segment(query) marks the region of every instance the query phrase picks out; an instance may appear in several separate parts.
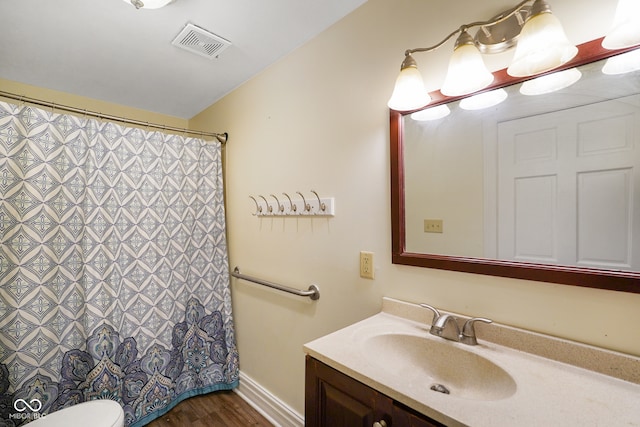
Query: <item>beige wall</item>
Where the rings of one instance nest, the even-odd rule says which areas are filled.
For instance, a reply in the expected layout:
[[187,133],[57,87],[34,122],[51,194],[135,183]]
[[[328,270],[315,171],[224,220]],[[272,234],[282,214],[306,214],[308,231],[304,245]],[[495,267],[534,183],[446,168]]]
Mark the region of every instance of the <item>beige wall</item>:
[[[230,265],[239,265],[244,273],[302,288],[315,281],[321,288],[321,299],[315,303],[233,279],[232,284],[241,370],[303,414],[304,360],[302,344],[379,311],[382,295],[415,302],[426,302],[447,310],[488,317],[500,322],[621,351],[640,355],[640,295],[391,265],[388,113],[386,104],[406,48],[431,45],[460,24],[489,17],[514,3],[509,1],[369,0],[366,4],[298,50],[260,74],[193,119],[189,126],[231,134],[225,151]],[[249,196],[302,192],[309,194],[310,188],[336,199],[336,217],[329,219],[268,219],[251,216],[255,208]],[[556,0],[551,3],[573,41],[579,43],[603,35],[612,17],[614,2]],[[439,74],[444,74],[450,45],[434,53],[415,55],[423,71],[432,67]],[[363,250],[375,252],[376,276],[374,281],[358,278],[358,253]],[[580,14],[593,7],[591,19]],[[439,86],[438,81],[428,82],[433,89]]]
[[[382,295],[415,302],[426,302],[446,310],[487,317],[506,323],[640,356],[640,295],[392,265],[390,259],[389,127],[386,104],[406,48],[432,44],[461,23],[486,18],[513,4],[509,1],[445,0],[370,0],[364,6],[188,122],[191,128],[231,134],[225,151],[230,263],[241,267],[244,273],[305,289],[313,281],[321,287],[321,300],[313,302],[233,279],[233,296],[241,369],[301,414],[304,410],[304,343],[379,311]],[[254,206],[249,196],[302,192],[309,195],[311,189],[336,199],[336,217],[329,219],[268,219],[251,216]],[[0,80],[0,89],[76,107],[176,127],[187,126],[185,120]],[[576,44],[604,34],[613,11],[596,9],[615,2],[554,0],[552,6]],[[436,52],[415,57],[423,70],[432,68],[440,78],[444,74],[450,46]],[[361,279],[358,274],[358,256],[360,249],[375,252],[376,280]],[[578,12],[591,9],[602,22],[591,22]],[[435,89],[440,83],[435,79],[428,84]],[[502,66],[500,56],[492,61]]]
[[[433,253],[470,257],[495,257],[495,253],[485,252],[485,222],[484,214],[485,192],[484,164],[485,149],[484,142],[479,144],[483,134],[483,122],[475,111],[464,116],[464,126],[457,120],[418,121],[408,118],[404,120],[403,141],[404,151],[406,252]],[[424,233],[424,219],[442,219],[444,234]],[[486,232],[491,233],[488,227]]]

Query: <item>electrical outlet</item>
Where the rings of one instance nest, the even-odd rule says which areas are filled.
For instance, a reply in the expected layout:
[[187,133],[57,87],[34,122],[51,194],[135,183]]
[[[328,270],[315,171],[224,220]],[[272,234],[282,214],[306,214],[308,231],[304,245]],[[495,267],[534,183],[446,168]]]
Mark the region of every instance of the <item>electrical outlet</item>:
[[443,233],[443,220],[439,219],[425,219],[424,222],[424,232],[427,233]]
[[363,278],[374,279],[374,253],[372,252],[360,251],[360,276]]

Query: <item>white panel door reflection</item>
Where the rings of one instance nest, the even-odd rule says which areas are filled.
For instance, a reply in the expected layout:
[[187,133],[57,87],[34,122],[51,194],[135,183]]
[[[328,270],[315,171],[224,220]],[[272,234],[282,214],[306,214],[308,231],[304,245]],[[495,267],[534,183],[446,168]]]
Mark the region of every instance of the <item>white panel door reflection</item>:
[[574,265],[612,269],[640,270],[640,95],[607,101],[559,112],[506,121],[498,124],[497,195],[497,249],[499,258],[551,264]]

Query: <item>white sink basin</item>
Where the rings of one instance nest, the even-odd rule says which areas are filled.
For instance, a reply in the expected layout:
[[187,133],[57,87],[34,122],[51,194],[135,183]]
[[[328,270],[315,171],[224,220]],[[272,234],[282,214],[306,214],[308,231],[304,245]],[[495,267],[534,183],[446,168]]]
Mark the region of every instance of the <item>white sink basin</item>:
[[[416,304],[384,298],[382,312],[306,344],[304,348],[308,355],[348,375],[394,400],[444,424],[453,427],[472,426],[476,427],[603,426],[640,426],[640,382],[636,380],[640,367],[640,358],[597,349],[551,337],[494,323],[480,331],[478,346],[470,346],[429,335],[430,314]],[[497,337],[526,348],[549,350],[568,360],[577,357],[593,360],[598,359],[601,364],[614,364],[618,370],[633,378],[634,382],[601,374],[554,360],[535,353],[494,343],[489,337]],[[438,383],[451,392],[444,394],[430,389]]]
[[362,349],[371,363],[397,377],[404,379],[414,387],[423,387],[425,393],[438,393],[438,388],[442,393],[446,389],[451,397],[488,401],[504,399],[513,395],[516,390],[516,384],[512,377],[502,368],[485,358],[463,348],[457,343],[415,335],[396,333],[382,333],[366,337],[362,343]]

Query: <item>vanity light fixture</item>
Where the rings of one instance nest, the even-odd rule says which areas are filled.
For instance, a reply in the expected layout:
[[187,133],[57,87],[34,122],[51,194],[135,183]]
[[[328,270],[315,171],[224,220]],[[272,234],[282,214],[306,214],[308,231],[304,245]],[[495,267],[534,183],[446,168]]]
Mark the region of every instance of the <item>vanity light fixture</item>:
[[410,53],[406,53],[405,58],[401,66],[401,71],[397,78],[392,95],[388,103],[389,108],[396,110],[414,110],[422,107],[428,104],[432,100],[425,87],[422,77],[417,67],[417,63]]
[[551,12],[550,6],[545,1],[536,1],[532,6],[526,22],[521,31],[512,63],[507,69],[507,73],[514,77],[528,77],[549,71],[562,65],[574,58],[578,52],[578,48],[570,43],[567,38],[560,22]]
[[617,6],[612,29],[604,38],[602,42],[602,46],[607,49],[619,49],[629,47],[640,44],[640,1],[636,0],[619,0]]
[[123,0],[126,2],[131,4],[138,9],[142,8],[149,9],[158,9],[164,7],[175,0]]
[[480,52],[476,46],[473,39],[465,28],[461,32],[455,43],[454,51],[450,59],[447,75],[441,89],[441,93],[447,96],[458,96],[468,94],[484,88],[493,82],[494,78],[493,74],[486,68]]
[[[430,47],[405,50],[405,57],[391,97],[388,103],[389,108],[399,111],[411,111],[425,106],[431,101],[412,54],[419,52],[428,52],[438,49],[454,36],[459,34],[450,60],[448,72],[441,90],[442,94],[449,96],[460,96],[476,92],[489,86],[493,81],[493,74],[486,69],[480,53],[497,53],[502,52],[514,45],[517,39],[517,47],[513,62],[509,67],[507,73],[515,77],[527,77],[546,72],[562,65],[571,60],[579,50],[569,42],[559,21],[551,12],[551,8],[545,0],[524,0],[510,10],[505,11],[488,21],[480,21],[463,25],[448,35],[439,43]],[[481,27],[474,39],[468,34],[468,30],[475,27]],[[494,31],[500,34],[495,37],[491,36]]]

